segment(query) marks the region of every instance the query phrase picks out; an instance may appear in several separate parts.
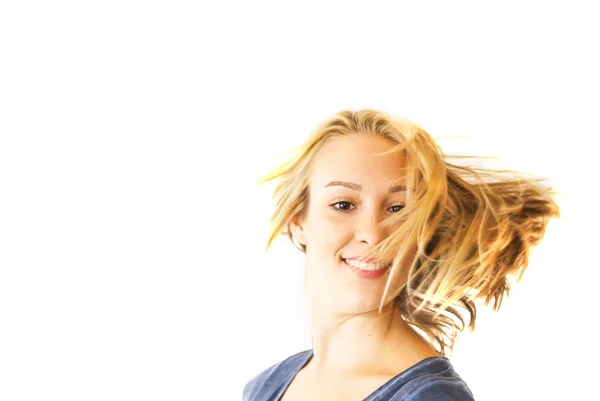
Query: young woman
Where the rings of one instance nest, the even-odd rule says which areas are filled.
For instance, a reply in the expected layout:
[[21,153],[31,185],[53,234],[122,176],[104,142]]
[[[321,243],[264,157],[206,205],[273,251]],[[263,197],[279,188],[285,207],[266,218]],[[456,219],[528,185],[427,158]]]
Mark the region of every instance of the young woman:
[[499,171],[463,167],[449,163],[439,147],[424,130],[412,123],[374,110],[342,111],[318,128],[306,143],[295,150],[289,159],[260,181],[277,181],[274,196],[276,206],[267,248],[278,235],[285,234],[306,257],[306,280],[312,335],[312,349],[297,353],[265,370],[245,385],[243,401],[301,401],[473,400],[474,396],[465,382],[454,370],[449,358],[457,335],[465,328],[464,316],[468,315],[470,329],[474,330],[477,300],[494,301],[494,309],[498,311],[503,297],[509,290],[508,276],[522,274],[526,268],[530,249],[542,239],[548,220],[559,215],[559,209],[552,197],[552,188],[541,185],[539,180]]

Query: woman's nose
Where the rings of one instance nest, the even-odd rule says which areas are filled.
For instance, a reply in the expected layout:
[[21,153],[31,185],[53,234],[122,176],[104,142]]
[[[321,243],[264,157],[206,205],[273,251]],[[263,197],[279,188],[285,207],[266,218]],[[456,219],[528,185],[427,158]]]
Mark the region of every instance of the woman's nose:
[[381,213],[374,211],[370,211],[362,214],[357,220],[355,235],[356,240],[360,242],[365,242],[370,245],[374,245],[380,242],[384,238],[385,234],[382,225],[382,218]]

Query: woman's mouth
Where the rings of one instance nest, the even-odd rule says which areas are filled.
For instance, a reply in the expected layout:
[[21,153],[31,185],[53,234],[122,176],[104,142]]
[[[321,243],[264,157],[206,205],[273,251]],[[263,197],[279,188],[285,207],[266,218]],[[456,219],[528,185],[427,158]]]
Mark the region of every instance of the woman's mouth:
[[357,260],[351,260],[342,258],[342,260],[347,267],[354,273],[363,278],[377,278],[381,277],[386,274],[391,264],[364,263]]

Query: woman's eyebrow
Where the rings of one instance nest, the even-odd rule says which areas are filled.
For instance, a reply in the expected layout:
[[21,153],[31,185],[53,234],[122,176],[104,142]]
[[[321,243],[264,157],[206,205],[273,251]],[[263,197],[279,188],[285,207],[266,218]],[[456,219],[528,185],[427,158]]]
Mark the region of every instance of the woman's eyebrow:
[[[324,187],[341,186],[352,190],[359,191],[359,193],[362,189],[362,186],[359,184],[343,181],[333,181],[329,183]],[[395,193],[403,191],[406,191],[406,186],[401,185],[397,185],[389,188],[388,192],[391,193]]]

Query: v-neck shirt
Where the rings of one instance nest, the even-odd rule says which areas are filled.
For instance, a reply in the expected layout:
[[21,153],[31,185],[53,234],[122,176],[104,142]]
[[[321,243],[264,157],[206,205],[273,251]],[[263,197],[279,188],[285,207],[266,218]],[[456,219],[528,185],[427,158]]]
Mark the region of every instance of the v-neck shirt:
[[[474,401],[473,395],[466,382],[458,375],[449,359],[443,356],[427,357],[393,377],[378,388],[362,401]],[[261,372],[246,384],[243,391],[243,401],[280,401],[283,395],[295,377],[313,356],[313,350],[309,349],[293,355],[275,364]]]

